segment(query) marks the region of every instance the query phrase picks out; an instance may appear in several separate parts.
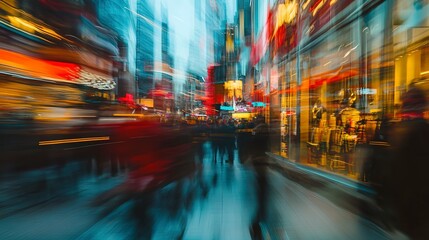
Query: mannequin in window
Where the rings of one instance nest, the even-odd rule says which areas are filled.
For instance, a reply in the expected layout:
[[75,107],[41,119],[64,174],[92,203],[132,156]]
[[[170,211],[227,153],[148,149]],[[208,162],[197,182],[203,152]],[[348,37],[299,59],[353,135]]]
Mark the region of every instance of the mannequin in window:
[[320,99],[319,98],[313,106],[312,110],[312,114],[313,126],[318,127],[322,118],[323,113],[327,110],[323,107],[323,106]]
[[355,108],[356,96],[354,92],[352,90],[348,89],[345,97],[342,101],[342,108],[339,112],[339,116],[341,120],[341,125],[347,128],[354,127],[356,123],[360,120],[360,111],[359,111]]

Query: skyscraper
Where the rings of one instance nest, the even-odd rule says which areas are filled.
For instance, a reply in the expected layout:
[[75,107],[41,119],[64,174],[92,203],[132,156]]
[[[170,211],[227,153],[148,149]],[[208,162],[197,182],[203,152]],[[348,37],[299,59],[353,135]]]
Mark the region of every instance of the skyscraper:
[[135,23],[137,15],[136,16],[137,0],[93,0],[93,2],[101,23],[109,28],[114,30],[119,36],[119,42],[121,57],[119,61],[122,66],[119,76],[118,85],[119,89],[118,96],[124,96],[126,92],[135,96],[136,90],[135,74],[136,68],[136,25]]
[[154,63],[154,21],[153,6],[146,1],[138,1],[137,10],[136,39],[136,77],[138,84],[138,98],[146,98],[153,87],[154,83],[153,65]]

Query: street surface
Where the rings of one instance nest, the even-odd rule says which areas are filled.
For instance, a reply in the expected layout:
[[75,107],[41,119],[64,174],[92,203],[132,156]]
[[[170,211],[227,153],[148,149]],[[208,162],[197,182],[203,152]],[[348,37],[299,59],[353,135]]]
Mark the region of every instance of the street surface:
[[[4,215],[0,219],[0,239],[160,239],[206,239],[210,240],[221,239],[251,239],[252,225],[262,205],[265,205],[263,217],[257,220],[263,239],[403,239],[388,234],[368,220],[335,205],[330,201],[262,164],[255,167],[250,160],[243,162],[239,161],[237,149],[234,153],[234,161],[226,161],[226,153],[222,159],[219,155],[215,163],[211,142],[205,140],[200,152],[194,154],[195,160],[199,166],[193,174],[174,181],[150,193],[141,194],[122,203],[109,210],[107,214],[99,214],[108,208],[104,204],[97,205],[91,204],[97,196],[123,182],[127,172],[121,172],[116,176],[111,176],[107,173],[101,176],[87,175],[79,177],[72,194],[39,203]],[[258,196],[258,172],[264,172],[266,179],[265,196]],[[31,203],[33,199],[26,199]],[[264,203],[259,204],[262,198]]]

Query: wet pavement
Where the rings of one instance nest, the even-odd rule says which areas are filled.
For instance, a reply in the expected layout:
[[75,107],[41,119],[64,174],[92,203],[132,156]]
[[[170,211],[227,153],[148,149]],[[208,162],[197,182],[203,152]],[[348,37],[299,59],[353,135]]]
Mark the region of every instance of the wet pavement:
[[[74,192],[68,189],[68,194],[52,196],[45,196],[46,194],[35,196],[27,194],[26,202],[20,198],[9,199],[15,203],[13,204],[8,203],[7,208],[2,206],[0,217],[0,239],[43,239],[47,240],[52,239],[75,239],[99,220],[96,209],[89,204],[98,194],[109,189],[123,181],[124,177],[120,176],[112,178],[98,178],[93,176],[89,176],[78,181]],[[1,205],[6,205],[5,200]]]
[[[258,209],[257,185],[254,168],[248,164],[239,163],[237,153],[233,163],[223,161],[214,162],[210,142],[204,143],[203,166],[194,178],[172,183],[156,193],[155,200],[150,202],[150,221],[144,222],[151,226],[151,239],[251,239],[250,227]],[[275,171],[267,168],[266,213],[264,218],[260,222],[264,239],[403,239],[400,237],[391,235],[369,221],[335,205],[330,201],[292,181]],[[130,212],[134,211],[136,202],[128,202],[82,234],[79,239],[129,239],[135,237],[136,222],[130,216]],[[169,200],[173,196],[180,206],[168,206]],[[182,194],[174,193],[178,188],[182,189]]]
[[74,192],[66,199],[52,200],[21,210],[14,214],[4,215],[0,218],[0,239],[156,239],[252,239],[251,233],[255,232],[255,224],[261,228],[261,239],[406,239],[398,235],[392,235],[361,216],[339,207],[320,195],[287,178],[278,171],[267,167],[268,157],[259,157],[259,165],[249,159],[243,163],[239,159],[237,150],[234,151],[234,161],[226,161],[227,155],[217,157],[215,162],[211,142],[207,141],[202,144],[201,152],[195,155],[195,160],[200,165],[194,174],[173,182],[153,192],[141,194],[109,210],[107,215],[99,214],[107,208],[103,205],[91,205],[93,199],[103,192],[123,182],[126,172],[114,177],[90,176],[79,178]]

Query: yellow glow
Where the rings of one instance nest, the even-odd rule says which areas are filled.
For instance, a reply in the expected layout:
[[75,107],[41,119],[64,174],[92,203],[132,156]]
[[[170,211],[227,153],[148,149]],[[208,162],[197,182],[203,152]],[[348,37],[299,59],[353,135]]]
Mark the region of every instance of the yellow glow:
[[231,80],[224,83],[224,87],[226,91],[226,96],[227,94],[228,98],[234,98],[232,97],[238,98],[242,98],[242,90],[243,84],[241,80]]
[[233,113],[232,116],[232,118],[239,119],[248,119],[252,118],[253,114],[251,113]]
[[302,9],[306,9],[310,2],[310,0],[308,0],[302,4]]
[[14,0],[4,0],[7,4],[13,6],[11,7],[16,7],[16,1]]
[[9,22],[10,20],[11,25],[24,31],[33,34],[37,32],[48,35],[55,38],[59,39],[63,38],[53,30],[42,25],[31,22],[15,16],[8,16]]
[[238,80],[232,80],[230,81],[226,81],[224,85],[225,89],[233,90],[236,89],[242,89],[242,81]]
[[286,4],[286,12],[287,14],[285,19],[285,23],[291,23],[295,18],[297,14],[298,9],[298,5],[297,1],[293,1]]
[[142,114],[122,114],[116,113],[118,114],[113,114],[113,116],[118,117],[143,117],[146,115]]
[[429,74],[429,71],[424,71],[426,72],[421,72],[420,75],[424,75]]
[[323,1],[320,1],[314,9],[313,14],[313,16],[315,16],[319,9],[325,4],[326,0],[321,0]]
[[154,107],[154,103],[153,99],[140,99],[140,104],[141,104],[147,107]]
[[73,118],[94,118],[97,116],[85,115],[80,116],[76,115],[78,116],[61,117],[54,117],[50,116],[46,117],[42,116],[35,116],[34,119],[40,121],[56,121],[54,122],[63,121],[68,121],[72,119]]
[[294,0],[284,4],[279,4],[277,9],[276,16],[276,24],[273,36],[272,37],[276,34],[277,30],[285,23],[288,24],[292,22],[296,17],[298,10],[298,5],[297,1]]
[[58,39],[62,39],[62,37],[53,30],[42,26],[40,26],[40,29],[45,33],[49,35]]
[[94,137],[82,138],[64,139],[55,140],[39,141],[39,146],[50,145],[54,145],[72,143],[86,142],[95,141],[105,141],[110,140],[110,138],[109,136],[106,136],[102,137]]
[[35,33],[37,29],[36,28],[33,24],[29,22],[14,16],[8,16],[9,21],[13,26],[18,28],[26,32],[27,32],[34,34]]
[[331,0],[330,2],[330,6],[334,5],[337,1],[338,0]]
[[234,51],[234,42],[231,36],[228,33],[226,43],[226,51],[229,53]]
[[286,13],[286,8],[285,4],[279,4],[278,8],[277,9],[276,18],[276,22],[275,31],[273,32],[277,32],[278,28],[283,25],[284,21],[285,22],[287,11]]

